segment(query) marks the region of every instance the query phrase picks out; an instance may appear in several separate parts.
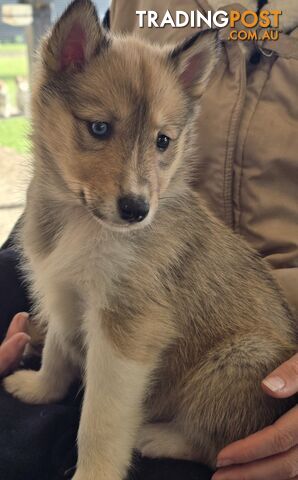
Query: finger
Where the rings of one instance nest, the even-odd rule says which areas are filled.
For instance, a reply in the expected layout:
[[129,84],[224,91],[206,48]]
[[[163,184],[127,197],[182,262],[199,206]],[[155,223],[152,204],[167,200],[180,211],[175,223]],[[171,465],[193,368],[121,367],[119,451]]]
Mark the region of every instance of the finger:
[[285,398],[293,395],[298,392],[298,354],[297,354],[279,367],[262,382],[263,389],[270,395],[274,397],[281,398]]
[[250,463],[222,469],[215,473],[211,480],[266,480],[268,479],[273,480],[287,480],[294,479],[298,474],[298,445],[291,450],[276,456]]
[[28,317],[29,319],[29,314],[25,312],[20,312],[14,316],[8,329],[5,340],[6,341],[17,333],[22,332],[26,332]]
[[3,375],[8,371],[14,367],[20,360],[23,354],[25,347],[31,338],[25,333],[17,333],[3,344],[1,345],[0,350],[0,374]]
[[220,467],[236,464],[248,463],[256,460],[272,456],[280,453],[285,452],[298,444],[298,405],[289,411],[272,425],[244,439],[227,446],[219,453],[218,457],[217,466]]

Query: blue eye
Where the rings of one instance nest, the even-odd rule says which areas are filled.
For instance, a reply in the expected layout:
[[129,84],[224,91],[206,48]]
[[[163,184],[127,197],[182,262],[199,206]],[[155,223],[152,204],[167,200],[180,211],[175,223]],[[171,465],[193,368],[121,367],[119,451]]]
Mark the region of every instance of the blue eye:
[[88,122],[88,128],[91,135],[99,139],[104,139],[108,138],[111,133],[111,126],[109,123],[105,122],[95,121],[97,122]]

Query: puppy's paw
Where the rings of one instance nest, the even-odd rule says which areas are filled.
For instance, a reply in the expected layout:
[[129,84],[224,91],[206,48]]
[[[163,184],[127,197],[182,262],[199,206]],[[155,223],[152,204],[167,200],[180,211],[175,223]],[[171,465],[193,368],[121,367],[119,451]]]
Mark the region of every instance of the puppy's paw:
[[55,392],[50,392],[45,382],[39,372],[28,370],[21,370],[9,376],[3,380],[4,387],[8,393],[12,394],[13,396],[26,403],[35,404],[49,403],[50,402],[56,400],[55,396]]
[[90,477],[90,478],[84,474],[84,475],[79,472],[77,472],[71,480],[89,480],[93,479],[91,480],[97,480],[93,477]]
[[72,480],[121,480],[123,479],[119,476],[112,475],[107,472],[101,472],[97,470],[95,471],[97,472],[88,472],[82,471],[78,469],[74,476],[73,478],[72,476]]
[[144,425],[140,431],[137,439],[136,448],[143,456],[151,458],[171,458],[175,459],[198,460],[198,454],[194,452],[191,444],[177,431],[169,424],[158,423],[156,424],[152,424]]
[[137,439],[136,448],[143,456],[151,458],[158,458],[163,456],[164,448],[163,440],[165,440],[165,436],[163,430],[158,424],[154,425],[148,424],[150,425],[144,425],[140,431]]
[[90,477],[87,477],[78,471],[77,471],[75,475],[74,476],[71,480],[82,480],[86,479],[87,480],[92,480],[88,478]]

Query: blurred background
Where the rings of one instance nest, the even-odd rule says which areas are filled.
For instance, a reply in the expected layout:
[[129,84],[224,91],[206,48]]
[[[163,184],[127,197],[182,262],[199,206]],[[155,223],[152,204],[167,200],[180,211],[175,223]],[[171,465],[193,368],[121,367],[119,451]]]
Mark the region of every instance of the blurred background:
[[[30,109],[30,86],[34,54],[41,38],[47,30],[60,15],[70,2],[66,0],[31,0],[27,2],[14,0],[0,0],[0,246],[5,241],[8,234],[24,208],[25,193],[30,173],[27,168],[30,163]],[[109,6],[110,0],[97,0],[95,3],[102,18]]]

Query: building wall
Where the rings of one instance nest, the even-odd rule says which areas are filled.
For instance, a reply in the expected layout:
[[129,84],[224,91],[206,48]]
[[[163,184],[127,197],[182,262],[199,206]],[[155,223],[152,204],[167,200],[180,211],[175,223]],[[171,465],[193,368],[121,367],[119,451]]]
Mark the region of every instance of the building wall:
[[[19,27],[13,27],[2,23],[0,18],[0,42],[13,42],[16,36],[22,36],[24,39],[24,29]],[[60,16],[70,2],[66,0],[54,0],[52,3],[52,16],[53,22]],[[103,17],[110,4],[110,0],[95,0],[100,16]],[[3,4],[9,4],[20,3],[16,0],[0,0],[0,6]]]
[[[2,23],[0,17],[0,42],[13,42],[16,36],[23,36],[24,32],[24,29],[20,27],[14,27]],[[0,0],[0,7],[4,4],[14,4],[19,2],[16,0]]]

